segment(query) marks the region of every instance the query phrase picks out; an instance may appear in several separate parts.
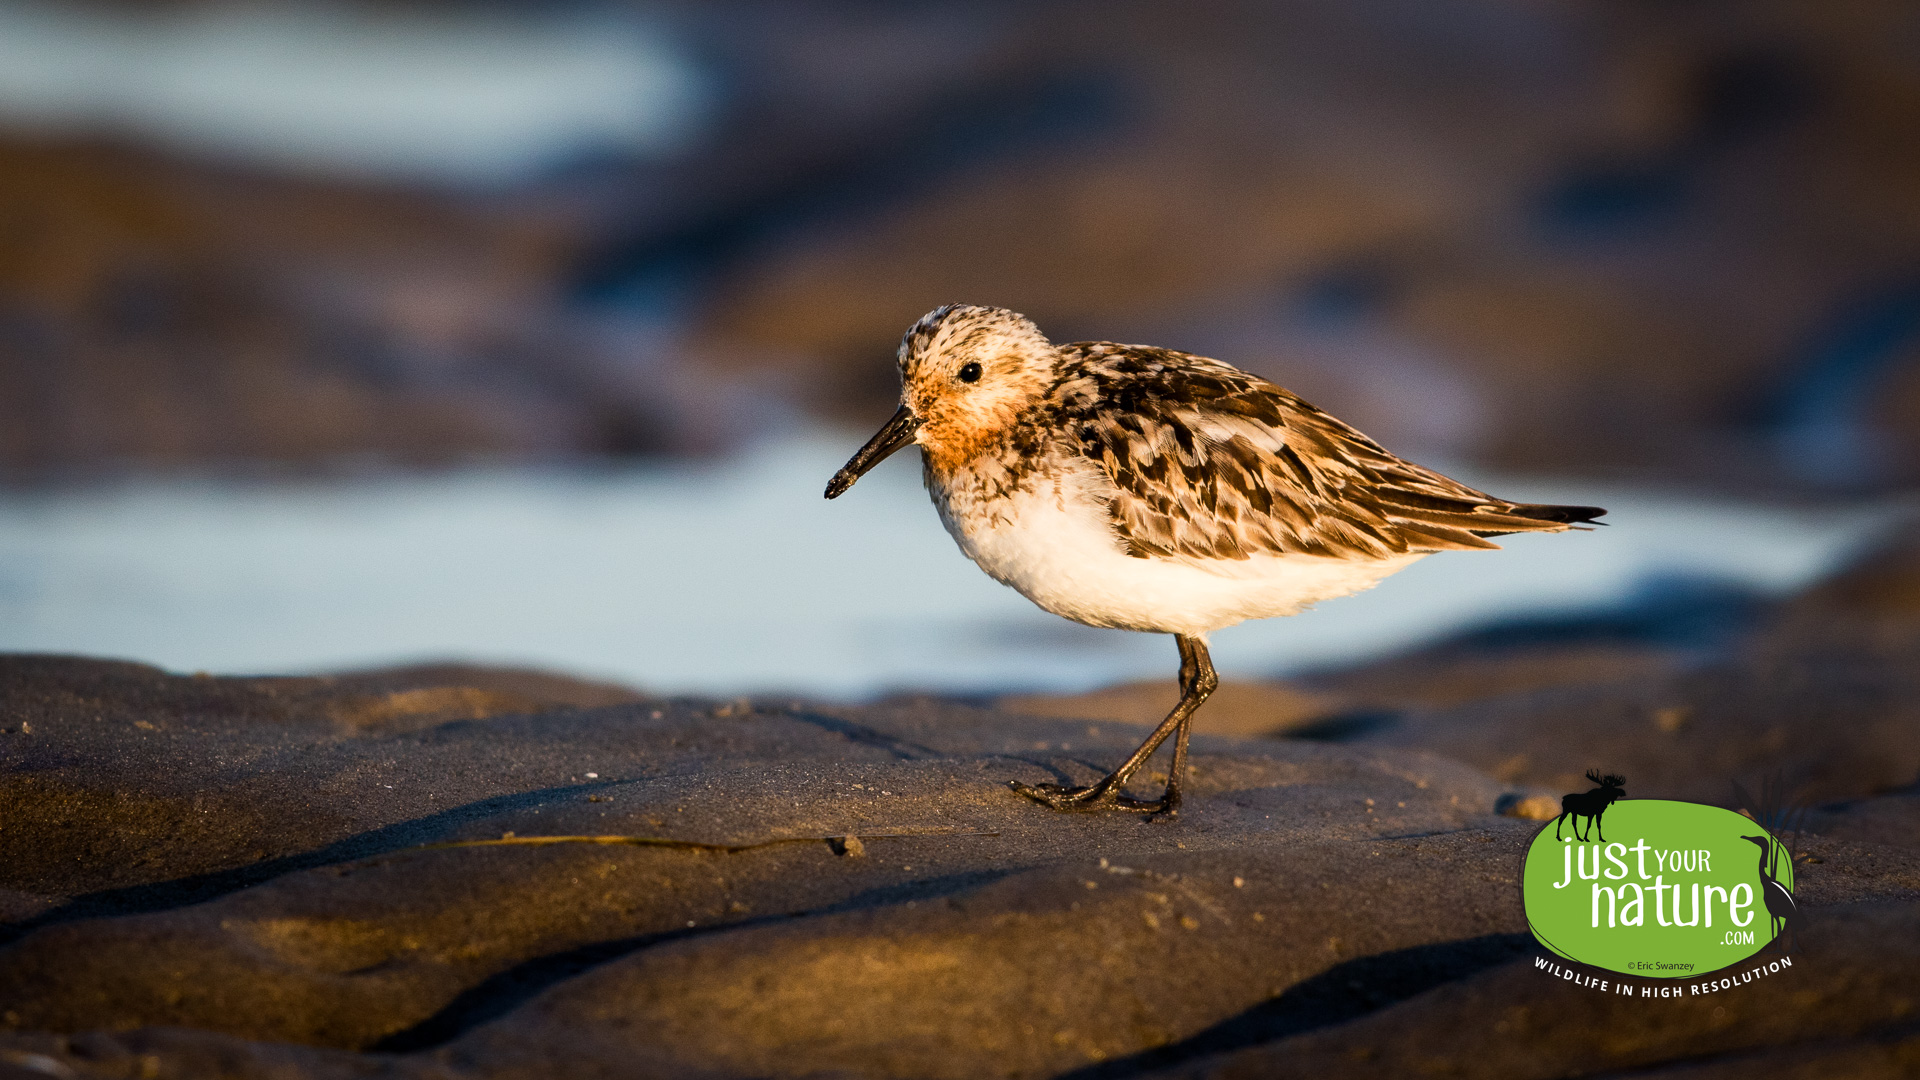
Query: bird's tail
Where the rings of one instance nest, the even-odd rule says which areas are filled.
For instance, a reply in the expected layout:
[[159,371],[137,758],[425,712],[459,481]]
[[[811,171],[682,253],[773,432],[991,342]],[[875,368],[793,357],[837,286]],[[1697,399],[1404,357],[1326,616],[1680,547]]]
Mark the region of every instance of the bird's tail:
[[1596,519],[1605,515],[1607,511],[1600,507],[1544,504],[1515,504],[1506,512],[1512,516],[1571,525],[1588,524],[1601,524]]
[[1472,528],[1473,534],[1481,538],[1524,532],[1553,532],[1585,528],[1607,512],[1599,507],[1540,504],[1514,504],[1496,503],[1490,507],[1483,507],[1477,515],[1489,519],[1486,525]]

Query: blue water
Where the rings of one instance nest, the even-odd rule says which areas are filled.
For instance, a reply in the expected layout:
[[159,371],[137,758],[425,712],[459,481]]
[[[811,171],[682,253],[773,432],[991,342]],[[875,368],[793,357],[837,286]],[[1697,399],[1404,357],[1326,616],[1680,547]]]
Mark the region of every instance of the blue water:
[[199,153],[304,170],[469,186],[512,185],[586,157],[670,155],[700,133],[711,111],[713,88],[688,49],[633,8],[588,2],[515,12],[503,6],[371,7],[308,4],[88,5],[30,0],[0,0],[0,127],[137,138]]
[[[835,503],[820,497],[825,480],[861,439],[858,432],[801,434],[718,464],[646,465],[613,471],[499,470],[283,485],[230,481],[149,480],[85,491],[0,497],[0,648],[135,658],[175,670],[229,673],[305,672],[436,659],[531,664],[678,693],[787,692],[856,697],[905,688],[977,692],[1016,688],[1076,689],[1173,671],[1174,649],[1166,637],[1087,629],[1046,614],[977,571],[951,544],[921,489],[911,452],[885,464]],[[1615,603],[1652,577],[1702,575],[1780,593],[1818,576],[1891,515],[1885,506],[1815,513],[1580,484],[1471,477],[1510,497],[1608,505],[1612,527],[1588,533],[1507,538],[1505,552],[1436,555],[1367,592],[1296,617],[1246,625],[1216,634],[1214,656],[1227,675],[1264,675],[1382,654],[1504,615],[1537,614]]]

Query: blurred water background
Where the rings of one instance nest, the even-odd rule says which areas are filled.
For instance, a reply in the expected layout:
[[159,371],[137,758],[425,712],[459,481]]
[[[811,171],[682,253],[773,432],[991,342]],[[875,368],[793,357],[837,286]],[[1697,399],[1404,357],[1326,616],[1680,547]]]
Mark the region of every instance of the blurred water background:
[[[306,672],[455,657],[539,665],[683,694],[798,693],[859,698],[902,689],[984,694],[1011,689],[1078,691],[1159,671],[1173,654],[1170,638],[1083,627],[1047,614],[973,568],[944,533],[907,461],[889,463],[832,504],[818,490],[858,438],[849,432],[765,443],[722,462],[591,469],[496,469],[340,483],[141,482],[82,492],[25,495],[0,508],[0,648],[136,657],[177,670]],[[1507,537],[1503,554],[1446,554],[1420,562],[1372,592],[1328,604],[1307,616],[1244,624],[1215,636],[1215,662],[1228,677],[1277,676],[1369,658],[1517,616],[1605,614],[1674,597],[1715,607],[1730,597],[1783,595],[1830,569],[1890,521],[1892,506],[1813,511],[1580,482],[1504,480],[1497,487],[1520,498],[1558,497],[1610,506],[1620,525],[1576,537]]]
[[532,663],[686,692],[1073,689],[1166,669],[1167,642],[1068,625],[992,583],[953,552],[904,459],[827,505],[823,480],[891,409],[893,343],[919,313],[956,299],[1024,310],[1055,337],[1144,341],[1216,355],[1276,379],[1402,452],[1521,498],[1608,505],[1612,527],[1576,537],[1515,537],[1501,556],[1444,555],[1321,612],[1222,632],[1216,654],[1228,674],[1277,674],[1377,655],[1491,621],[1778,594],[1816,576],[1910,507],[1920,454],[1920,8],[1895,0],[1810,5],[1779,0],[1293,0],[1275,3],[616,3],[0,1],[0,649],[123,655],[183,670],[304,671],[443,658]]

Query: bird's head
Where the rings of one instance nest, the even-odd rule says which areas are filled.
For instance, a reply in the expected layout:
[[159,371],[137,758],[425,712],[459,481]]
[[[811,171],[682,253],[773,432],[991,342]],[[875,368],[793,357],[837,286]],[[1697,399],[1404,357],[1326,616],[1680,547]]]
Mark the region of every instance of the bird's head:
[[1743,836],[1740,838],[1754,843],[1760,846],[1764,850],[1770,849],[1771,843],[1770,838],[1762,836]]
[[971,460],[1045,394],[1052,380],[1055,348],[1027,317],[1002,308],[968,305],[945,305],[925,315],[905,333],[897,353],[902,382],[901,406],[892,419],[837,473],[827,488],[827,498],[835,498],[884,458],[912,442],[918,444],[935,470],[949,470]]

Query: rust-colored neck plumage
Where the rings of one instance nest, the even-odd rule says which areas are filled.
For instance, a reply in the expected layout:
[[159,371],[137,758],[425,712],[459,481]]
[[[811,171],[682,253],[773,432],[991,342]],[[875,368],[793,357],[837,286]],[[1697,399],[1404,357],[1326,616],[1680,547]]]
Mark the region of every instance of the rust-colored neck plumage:
[[1042,400],[1052,380],[1055,348],[1028,319],[1007,309],[951,304],[926,315],[905,334],[899,350],[903,403],[923,422],[916,436],[928,465],[937,475],[948,475],[1003,444],[1022,416]]

